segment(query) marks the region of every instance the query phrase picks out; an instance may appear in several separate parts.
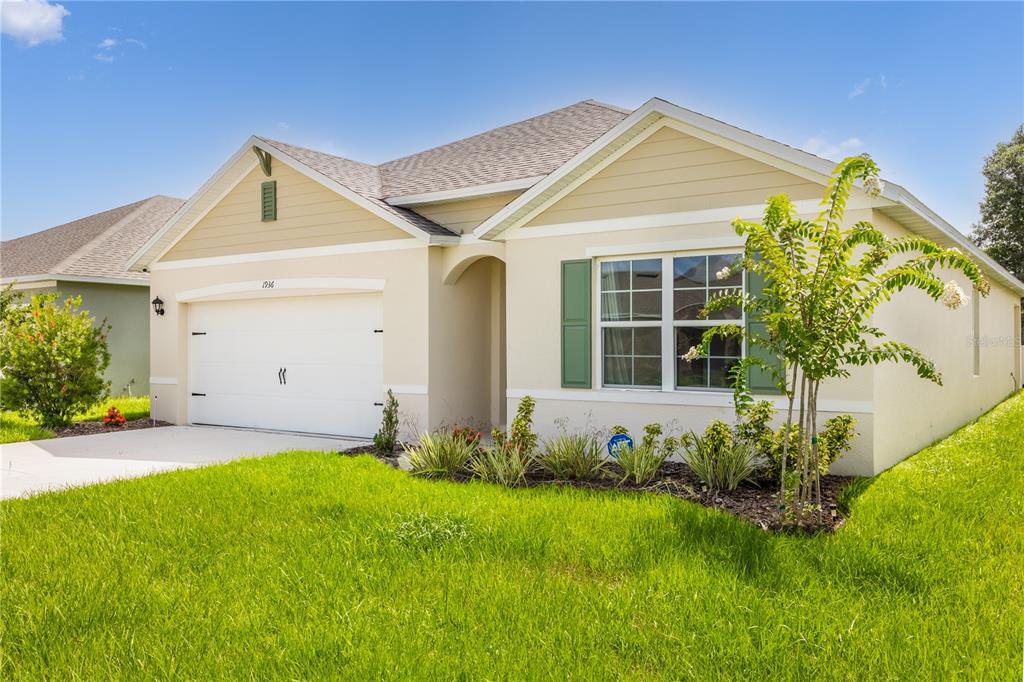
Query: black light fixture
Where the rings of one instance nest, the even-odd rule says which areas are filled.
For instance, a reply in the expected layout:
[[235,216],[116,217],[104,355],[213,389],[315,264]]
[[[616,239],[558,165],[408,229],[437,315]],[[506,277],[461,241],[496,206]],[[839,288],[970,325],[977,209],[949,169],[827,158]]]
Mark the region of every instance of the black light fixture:
[[152,300],[152,304],[155,314],[161,316],[165,313],[163,306],[163,302],[158,296]]

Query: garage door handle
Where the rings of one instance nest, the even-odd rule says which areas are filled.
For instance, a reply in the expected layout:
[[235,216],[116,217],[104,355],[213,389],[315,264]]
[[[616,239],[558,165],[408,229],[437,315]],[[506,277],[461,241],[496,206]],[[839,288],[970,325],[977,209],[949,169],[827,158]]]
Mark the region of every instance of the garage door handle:
[[207,395],[204,393],[191,392],[191,396],[205,397]]
[[385,403],[379,402],[373,402],[374,406],[383,406],[384,404]]
[[283,368],[279,368],[278,373],[279,385],[283,384],[283,378],[282,374],[283,372]]
[[287,385],[287,368],[283,368],[282,372],[283,382],[284,385]]

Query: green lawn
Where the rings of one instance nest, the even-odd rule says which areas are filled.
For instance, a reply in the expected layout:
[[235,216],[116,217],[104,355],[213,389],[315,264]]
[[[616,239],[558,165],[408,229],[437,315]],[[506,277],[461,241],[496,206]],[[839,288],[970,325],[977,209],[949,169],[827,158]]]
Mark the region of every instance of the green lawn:
[[[31,418],[15,412],[3,411],[0,415],[0,444],[49,438],[53,436],[53,432],[40,426]],[[111,405],[117,406],[128,420],[141,418],[149,416],[150,405],[149,396],[112,398],[99,403],[82,414],[75,417],[75,421],[101,421]]]
[[1,506],[2,679],[74,678],[265,679],[416,677],[438,679],[610,678],[801,679],[1019,679],[1024,629],[1024,395],[1018,395],[980,420],[883,475],[854,501],[852,518],[838,534],[815,537],[773,536],[718,512],[668,497],[558,489],[510,490],[482,483],[462,484],[419,480],[371,459],[298,452],[5,502]]

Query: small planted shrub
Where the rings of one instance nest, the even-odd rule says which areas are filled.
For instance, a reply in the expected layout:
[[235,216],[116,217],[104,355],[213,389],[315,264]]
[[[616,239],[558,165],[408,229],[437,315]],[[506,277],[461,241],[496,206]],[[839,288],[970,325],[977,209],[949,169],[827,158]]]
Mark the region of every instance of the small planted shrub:
[[391,389],[389,389],[383,411],[381,425],[378,431],[373,438],[374,449],[378,456],[390,456],[397,446],[397,436],[399,425],[399,404]]
[[457,437],[450,432],[441,432],[437,433],[424,433],[421,437],[419,443],[413,447],[405,446],[405,451],[413,474],[428,477],[453,477],[465,473],[471,459],[476,451],[476,445],[467,443],[464,438]]
[[822,475],[827,474],[831,464],[844,455],[850,448],[854,439],[857,435],[855,428],[856,420],[852,415],[844,414],[833,417],[826,421],[823,428],[818,434],[819,457]]
[[476,477],[487,482],[499,484],[511,487],[519,485],[525,481],[526,474],[532,463],[532,457],[523,453],[517,449],[506,444],[501,446],[478,448],[470,461],[469,468],[472,474]]
[[734,440],[732,432],[728,425],[716,419],[706,429],[703,435],[699,436],[691,432],[683,441],[684,460],[690,469],[711,489],[734,491],[739,484],[751,478],[760,467],[762,461],[756,450],[745,442]]
[[654,479],[667,457],[665,450],[642,442],[641,444],[634,447],[623,447],[618,450],[618,463],[623,471],[623,482],[629,481],[639,485],[645,485]]
[[474,446],[478,446],[480,441],[483,437],[483,433],[480,431],[469,426],[457,426],[452,429],[453,436],[463,439],[469,444]]
[[497,446],[510,445],[530,457],[537,449],[538,435],[532,431],[532,422],[536,403],[532,397],[524,395],[517,408],[517,412],[507,434],[496,428],[492,430],[492,438]]
[[0,340],[0,390],[5,408],[25,412],[34,418],[44,427],[59,427],[71,423],[73,416],[89,408],[109,394],[109,382],[102,377],[110,362],[107,338],[110,326],[104,321],[97,324],[88,311],[80,310],[81,297],[71,297],[58,304],[56,292],[33,296],[29,307],[18,312],[12,309],[5,311]]
[[557,437],[548,442],[542,453],[538,457],[539,465],[558,479],[589,480],[603,476],[607,471],[607,463],[602,445],[595,437],[579,434],[566,434]]
[[108,427],[119,428],[125,424],[126,420],[124,416],[118,408],[112,405],[108,409],[103,418],[103,424]]
[[[617,461],[623,472],[622,482],[630,481],[639,485],[645,485],[655,478],[662,466],[668,458],[675,454],[679,447],[679,441],[671,436],[661,440],[663,430],[661,424],[653,423],[644,426],[644,435],[640,444],[633,447],[622,447],[618,449],[618,457]],[[624,429],[618,431],[612,430],[616,433],[627,433]]]

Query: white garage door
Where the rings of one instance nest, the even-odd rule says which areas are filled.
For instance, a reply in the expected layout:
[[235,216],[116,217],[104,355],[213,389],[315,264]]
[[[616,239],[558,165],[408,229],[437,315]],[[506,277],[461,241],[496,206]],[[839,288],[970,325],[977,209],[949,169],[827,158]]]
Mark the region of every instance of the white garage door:
[[382,296],[378,293],[195,303],[190,306],[190,422],[197,423],[368,437],[379,427],[383,386]]

